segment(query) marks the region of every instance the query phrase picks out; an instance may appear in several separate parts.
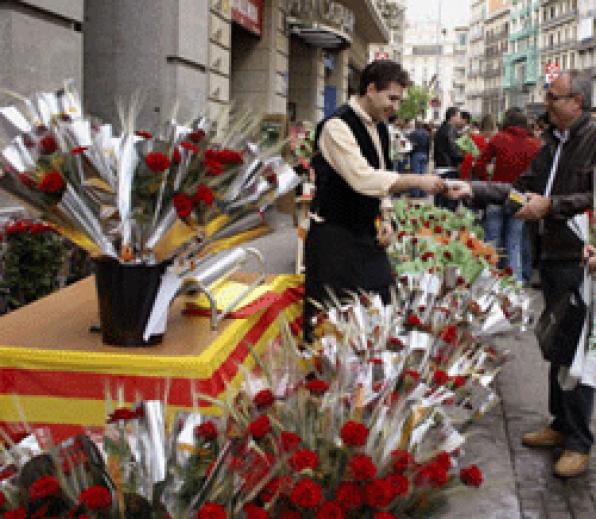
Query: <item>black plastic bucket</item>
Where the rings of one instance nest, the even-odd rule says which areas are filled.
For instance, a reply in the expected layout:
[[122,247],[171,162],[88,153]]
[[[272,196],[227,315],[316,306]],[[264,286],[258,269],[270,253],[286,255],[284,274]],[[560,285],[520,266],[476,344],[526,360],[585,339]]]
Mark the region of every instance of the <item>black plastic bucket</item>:
[[164,334],[152,335],[147,341],[143,341],[143,334],[153,306],[160,284],[161,278],[167,266],[166,262],[153,265],[137,264],[123,264],[109,258],[100,258],[94,260],[96,272],[95,276],[99,307],[100,323],[103,343],[118,346],[149,346],[161,343]]

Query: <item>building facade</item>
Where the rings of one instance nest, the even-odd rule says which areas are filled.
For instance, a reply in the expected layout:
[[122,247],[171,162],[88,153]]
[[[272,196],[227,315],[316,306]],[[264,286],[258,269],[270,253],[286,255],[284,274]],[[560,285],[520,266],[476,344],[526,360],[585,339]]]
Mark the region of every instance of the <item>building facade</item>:
[[498,118],[506,107],[506,101],[503,89],[503,56],[508,53],[509,23],[509,16],[511,0],[488,0],[487,15],[484,24],[484,67],[483,71],[484,85],[482,96],[482,115],[491,114]]
[[596,106],[596,2],[593,0],[577,0],[578,14],[577,47],[576,67],[580,69],[590,71],[592,76],[592,106]]
[[467,82],[466,95],[466,105],[473,117],[478,118],[482,115],[482,95],[484,87],[484,21],[486,17],[487,8],[487,4],[486,0],[471,0],[467,52],[467,63],[466,78]]
[[467,97],[466,93],[467,85],[466,67],[467,63],[468,37],[469,30],[467,26],[455,27],[455,34],[454,55],[453,59],[454,63],[454,68],[452,88],[453,92],[453,105],[463,110],[471,111],[467,105],[466,107]]

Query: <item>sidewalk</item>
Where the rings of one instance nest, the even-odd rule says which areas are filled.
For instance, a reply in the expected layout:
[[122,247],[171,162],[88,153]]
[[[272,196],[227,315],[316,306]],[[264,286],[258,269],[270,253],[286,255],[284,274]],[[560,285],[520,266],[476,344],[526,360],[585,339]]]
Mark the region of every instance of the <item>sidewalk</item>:
[[[449,498],[448,505],[437,517],[449,519],[596,519],[596,450],[593,451],[589,472],[585,476],[565,481],[552,476],[553,451],[524,448],[521,444],[521,434],[542,427],[548,423],[547,363],[543,361],[532,331],[495,338],[493,342],[496,347],[509,350],[513,357],[504,367],[497,381],[497,388],[502,400],[501,404],[465,431],[468,439],[465,446],[464,464],[476,463],[484,473],[485,483],[478,489],[467,489],[453,493]],[[275,232],[246,244],[260,249],[266,259],[268,273],[293,272],[297,238],[290,216],[273,211],[268,216],[268,221]],[[532,291],[536,304],[541,305],[541,297],[538,291]],[[596,435],[596,418],[592,417],[592,430]]]

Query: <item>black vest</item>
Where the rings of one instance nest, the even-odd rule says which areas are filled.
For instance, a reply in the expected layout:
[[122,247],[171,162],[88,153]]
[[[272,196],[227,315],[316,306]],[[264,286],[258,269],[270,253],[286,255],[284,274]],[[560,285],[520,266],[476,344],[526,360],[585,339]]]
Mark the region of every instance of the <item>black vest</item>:
[[[370,166],[376,169],[380,168],[379,158],[372,140],[364,124],[351,107],[347,104],[338,108],[335,113],[318,124],[315,134],[315,154],[311,162],[316,174],[316,191],[312,206],[313,210],[327,222],[343,227],[355,233],[376,236],[375,220],[379,213],[379,198],[362,195],[354,190],[329,164],[323,157],[318,147],[318,141],[324,124],[331,118],[339,118],[347,124],[355,137],[362,154]],[[387,126],[380,122],[377,126],[386,167],[390,168],[391,162],[389,154],[389,136]]]

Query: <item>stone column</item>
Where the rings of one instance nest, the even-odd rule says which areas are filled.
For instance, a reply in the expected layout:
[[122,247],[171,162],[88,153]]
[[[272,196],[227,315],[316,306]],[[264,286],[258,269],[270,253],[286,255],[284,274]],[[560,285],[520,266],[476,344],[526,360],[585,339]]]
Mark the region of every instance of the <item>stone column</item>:
[[290,42],[289,85],[289,101],[296,104],[296,120],[316,122],[322,118],[323,110],[324,68],[322,50],[308,45],[298,38],[292,38]]

